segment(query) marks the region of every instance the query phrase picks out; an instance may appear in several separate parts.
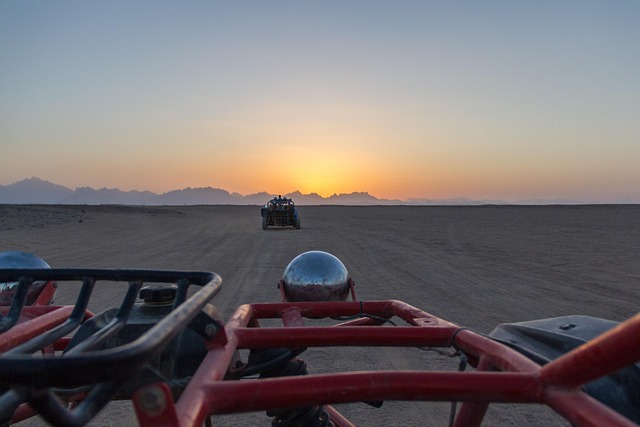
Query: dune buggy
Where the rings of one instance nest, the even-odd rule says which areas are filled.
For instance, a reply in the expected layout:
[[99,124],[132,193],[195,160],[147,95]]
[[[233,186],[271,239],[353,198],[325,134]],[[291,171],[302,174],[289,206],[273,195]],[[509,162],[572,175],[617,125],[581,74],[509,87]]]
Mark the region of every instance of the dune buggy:
[[[225,323],[210,302],[221,288],[221,277],[211,272],[94,269],[0,268],[0,283],[11,284],[11,303],[0,309],[0,420],[4,426],[37,415],[56,426],[82,426],[91,420],[111,399],[131,399],[140,426],[198,426],[216,424],[216,415],[265,410],[276,426],[354,426],[334,405],[361,402],[377,406],[388,400],[452,401],[449,426],[479,426],[491,402],[545,404],[576,426],[636,426],[640,419],[639,375],[640,345],[640,314],[620,324],[579,316],[550,319],[501,326],[489,336],[461,327],[398,300],[362,301],[356,298],[354,283],[338,259],[329,254],[313,250],[291,260],[278,284],[282,302],[243,304]],[[354,346],[418,347],[449,350],[460,362],[457,370],[383,371],[363,370],[309,375],[301,353],[319,347],[343,348]],[[79,286],[77,301],[73,306],[41,305],[48,297],[32,305],[26,303],[30,290],[38,283]],[[120,286],[127,290],[119,305],[100,314],[87,311],[89,299],[98,286]]]
[[298,215],[298,212],[292,199],[280,196],[278,196],[267,202],[261,209],[262,225],[262,229],[265,230],[270,226],[287,227],[293,227],[296,229],[300,229],[300,219]]

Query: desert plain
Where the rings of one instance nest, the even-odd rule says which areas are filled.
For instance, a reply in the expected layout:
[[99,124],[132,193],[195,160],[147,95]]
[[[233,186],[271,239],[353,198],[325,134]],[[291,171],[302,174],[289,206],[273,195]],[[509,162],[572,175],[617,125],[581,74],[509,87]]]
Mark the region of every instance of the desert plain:
[[[438,317],[486,334],[499,324],[574,314],[581,314],[621,321],[640,312],[640,205],[518,206],[299,206],[302,229],[278,228],[261,229],[259,206],[175,206],[167,207],[27,205],[0,205],[0,250],[20,250],[38,255],[53,267],[132,268],[213,271],[223,276],[223,289],[212,301],[227,319],[242,303],[280,301],[276,285],[288,263],[297,255],[308,250],[326,250],[341,259],[355,282],[358,300],[400,299]],[[361,348],[345,352],[338,348],[311,348],[300,356],[307,362],[310,373],[371,369],[423,369],[432,365],[439,369],[457,369],[457,360],[419,349]],[[336,405],[339,410],[358,426],[447,426],[450,404],[388,401],[379,410],[364,404]],[[490,405],[484,426],[563,426],[568,424],[543,405]],[[137,425],[129,402],[113,402],[100,413],[91,426],[122,426]],[[268,417],[262,412],[213,418],[215,426],[271,425]],[[119,303],[123,288],[96,290],[90,309],[96,313]],[[61,287],[56,294],[56,304],[72,304],[76,295]],[[25,426],[45,425],[41,419],[32,419],[18,424]]]

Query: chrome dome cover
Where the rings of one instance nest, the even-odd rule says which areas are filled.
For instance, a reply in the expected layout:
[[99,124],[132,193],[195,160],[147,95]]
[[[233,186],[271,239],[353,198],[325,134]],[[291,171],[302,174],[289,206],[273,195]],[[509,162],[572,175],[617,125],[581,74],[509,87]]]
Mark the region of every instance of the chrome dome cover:
[[39,268],[50,268],[50,266],[43,260],[35,255],[19,251],[2,251],[0,254],[0,268],[7,269]]
[[294,258],[285,269],[282,278],[282,283],[287,301],[295,302],[306,301],[345,301],[350,293],[350,281],[348,271],[342,262],[332,254],[322,251],[310,251],[301,254]]
[[[25,252],[17,251],[2,251],[0,254],[0,269],[45,269],[50,267],[44,260],[34,255]],[[0,306],[6,306],[11,305],[12,300],[19,282],[5,282],[0,284]],[[31,305],[47,282],[39,281],[33,283],[29,288],[26,299],[26,304]]]

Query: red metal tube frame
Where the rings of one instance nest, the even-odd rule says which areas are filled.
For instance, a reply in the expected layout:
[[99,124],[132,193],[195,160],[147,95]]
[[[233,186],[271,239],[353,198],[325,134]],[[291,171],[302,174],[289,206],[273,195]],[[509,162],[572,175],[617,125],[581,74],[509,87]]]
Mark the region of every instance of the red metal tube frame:
[[[375,301],[370,302],[283,303],[245,305],[240,307],[227,324],[222,346],[212,343],[208,354],[191,382],[175,406],[176,416],[182,426],[199,426],[209,414],[230,413],[308,405],[380,400],[409,400],[464,401],[455,425],[480,425],[489,402],[522,402],[546,404],[575,425],[588,426],[635,426],[637,425],[579,390],[579,385],[640,359],[640,314],[609,333],[547,365],[542,368],[519,353],[486,337],[443,320],[399,301]],[[346,345],[407,346],[454,346],[480,361],[477,372],[435,372],[431,371],[407,372],[387,371],[344,373],[268,379],[256,381],[224,381],[224,376],[234,353],[241,348],[338,346]],[[387,318],[397,316],[416,326],[402,327],[343,326],[339,327],[301,327],[297,315],[311,318],[353,316],[364,313]],[[249,327],[266,318],[282,318],[294,326],[283,328]],[[592,368],[583,371],[572,367],[589,360]],[[331,408],[340,426],[352,425]],[[614,355],[616,361],[601,365],[594,361]],[[625,357],[619,358],[619,351],[625,351]]]
[[[230,413],[320,404],[326,404],[337,426],[353,426],[329,404],[365,401],[402,400],[462,401],[454,426],[480,425],[490,402],[513,402],[546,404],[576,426],[636,426],[636,424],[582,392],[582,385],[640,360],[640,314],[590,342],[541,367],[519,353],[484,336],[441,319],[399,301],[371,301],[366,302],[281,303],[244,305],[238,308],[221,333],[208,342],[209,351],[192,380],[174,405],[167,385],[152,385],[136,393],[133,399],[141,426],[200,426],[210,414]],[[266,379],[254,381],[225,381],[225,376],[237,350],[272,347],[311,347],[316,346],[410,346],[455,347],[478,361],[475,372],[414,371],[368,371]],[[73,307],[27,307],[20,324],[0,336],[0,351],[5,351],[65,321]],[[303,327],[305,318],[348,318],[346,322],[334,326]],[[375,326],[381,320],[396,316],[413,326]],[[260,319],[281,318],[285,327],[260,327]],[[152,411],[146,409],[149,396],[164,403]],[[358,315],[375,315],[376,321],[359,320]],[[30,414],[28,407],[22,407],[20,415]]]

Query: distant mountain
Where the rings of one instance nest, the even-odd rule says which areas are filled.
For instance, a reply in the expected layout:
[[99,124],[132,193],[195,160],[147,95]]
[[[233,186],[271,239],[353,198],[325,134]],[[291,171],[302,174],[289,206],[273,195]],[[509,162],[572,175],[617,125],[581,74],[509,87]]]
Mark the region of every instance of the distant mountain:
[[233,195],[226,191],[221,189],[209,187],[199,188],[192,188],[188,187],[181,190],[175,190],[156,196],[154,204],[167,205],[182,205],[205,204],[223,205],[232,204],[243,204],[243,196],[239,195]]
[[476,200],[465,198],[439,199],[430,199],[416,198],[406,199],[405,204],[416,205],[454,205],[459,206],[482,205],[486,205],[497,204],[499,205],[510,204],[506,202],[499,200]]
[[[37,178],[33,177],[8,185],[0,185],[0,204],[85,204],[89,205],[110,204],[133,205],[262,205],[277,195],[264,192],[247,195],[243,195],[212,187],[186,188],[159,194],[148,191],[123,191],[119,189],[95,189],[88,187],[79,187],[74,190]],[[511,204],[500,200],[474,200],[466,198],[440,199],[415,198],[404,200],[379,199],[366,192],[355,192],[347,194],[334,194],[328,197],[322,197],[316,193],[304,194],[298,191],[282,195],[294,200],[297,205],[451,205],[457,206],[494,204],[499,205]],[[527,199],[515,203],[518,204],[537,205],[554,204],[580,204],[580,202],[564,200]],[[620,202],[630,204],[635,202]]]
[[[528,199],[520,200],[515,203],[525,205],[538,205],[545,204],[550,205],[548,204],[555,205],[569,205],[580,204],[580,203],[570,199],[545,199],[536,198],[532,199]],[[626,203],[625,201],[620,203]]]
[[[145,205],[152,204],[158,196],[150,191],[130,191],[126,192],[118,189],[110,189],[104,188],[96,190],[89,187],[81,187],[73,191],[71,195],[58,203],[64,204],[89,204],[87,205],[101,204]],[[106,199],[110,202],[105,203]]]
[[[107,204],[142,205],[261,205],[279,195],[262,192],[244,196],[238,193],[231,193],[222,189],[209,187],[187,188],[159,194],[148,191],[123,191],[118,189],[79,187],[74,190],[36,178],[30,178],[5,186],[0,186],[0,203],[5,204],[86,204],[90,205]],[[366,193],[336,194],[326,198],[314,193],[305,195],[297,191],[283,195],[293,199],[297,205],[358,205],[399,204],[402,202],[379,199]]]
[[328,199],[328,203],[333,204],[366,205],[387,204],[400,204],[400,201],[393,201],[378,199],[375,197],[370,195],[366,192],[356,192],[348,194],[332,194]]
[[50,204],[59,203],[64,200],[73,196],[74,191],[62,186],[34,177],[5,186],[0,186],[0,203],[13,204]]
[[316,193],[312,193],[304,195],[298,191],[294,191],[296,192],[289,193],[284,196],[291,198],[298,204],[303,204],[301,201],[304,201],[304,204],[313,205],[328,204],[326,199]]
[[[253,194],[244,196],[245,204],[250,205],[262,205],[266,203],[270,199],[272,199],[275,195],[263,192]],[[294,203],[295,201],[298,199],[294,199]]]

